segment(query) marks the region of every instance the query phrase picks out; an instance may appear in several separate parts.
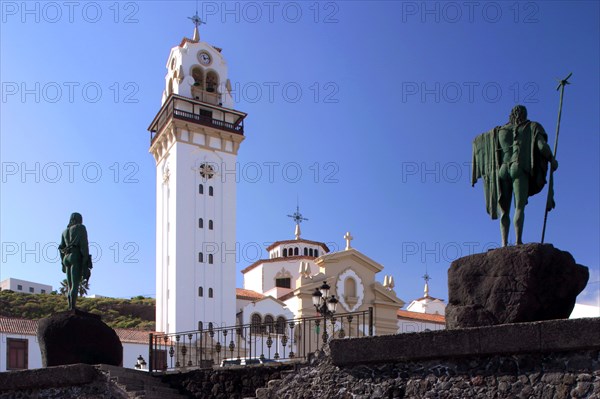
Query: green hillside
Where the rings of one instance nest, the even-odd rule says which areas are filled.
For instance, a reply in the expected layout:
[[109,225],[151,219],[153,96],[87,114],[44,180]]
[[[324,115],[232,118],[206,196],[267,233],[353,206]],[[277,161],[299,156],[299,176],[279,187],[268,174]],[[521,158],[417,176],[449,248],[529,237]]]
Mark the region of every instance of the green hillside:
[[[138,296],[131,299],[101,298],[79,298],[77,302],[77,308],[83,311],[101,315],[104,322],[112,328],[134,328],[146,330],[155,330],[155,299]],[[0,316],[33,319],[38,319],[50,316],[55,313],[67,310],[67,300],[65,296],[54,294],[32,294],[20,293],[9,290],[0,291]]]

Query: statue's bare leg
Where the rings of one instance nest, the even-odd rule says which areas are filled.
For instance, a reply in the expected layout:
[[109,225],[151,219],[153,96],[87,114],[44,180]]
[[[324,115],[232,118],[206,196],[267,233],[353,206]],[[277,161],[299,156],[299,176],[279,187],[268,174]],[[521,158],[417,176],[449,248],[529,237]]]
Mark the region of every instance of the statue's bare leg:
[[524,210],[527,203],[528,193],[528,175],[525,173],[520,173],[514,180],[513,189],[514,187],[515,208],[514,223],[516,238],[516,244],[519,245],[524,244],[522,239],[524,222],[525,217]]
[[502,241],[502,246],[505,247],[508,245],[508,236],[510,228],[510,212],[513,186],[505,164],[500,169],[499,173],[501,194],[499,199],[500,211],[501,215],[500,220],[500,225]]
[[82,269],[81,260],[77,263],[72,265],[70,269],[72,285],[69,285],[71,289],[69,293],[69,309],[75,309],[76,305],[77,297],[82,276]]

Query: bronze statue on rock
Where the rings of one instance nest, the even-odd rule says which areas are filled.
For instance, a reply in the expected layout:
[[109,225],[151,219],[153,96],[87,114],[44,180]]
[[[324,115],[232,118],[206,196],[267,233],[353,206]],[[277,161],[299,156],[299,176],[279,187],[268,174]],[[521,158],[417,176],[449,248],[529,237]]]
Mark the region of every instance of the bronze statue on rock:
[[67,294],[69,311],[75,309],[78,292],[82,280],[88,280],[91,273],[92,263],[89,251],[88,237],[86,228],[82,223],[82,215],[76,212],[71,214],[68,226],[63,232],[61,236],[61,242],[58,248],[60,252],[63,273],[67,275],[68,290]]
[[548,137],[541,124],[527,119],[527,109],[521,105],[517,105],[512,110],[507,124],[495,128],[476,137],[473,142],[472,173],[472,182],[473,187],[479,178],[483,176],[487,212],[493,219],[497,219],[500,213],[500,223],[503,247],[508,245],[508,233],[510,225],[510,210],[513,197],[515,206],[514,223],[517,245],[524,244],[522,239],[524,220],[524,210],[529,197],[539,193],[546,183],[546,176],[549,162],[553,170],[557,169],[558,165],[547,143]]

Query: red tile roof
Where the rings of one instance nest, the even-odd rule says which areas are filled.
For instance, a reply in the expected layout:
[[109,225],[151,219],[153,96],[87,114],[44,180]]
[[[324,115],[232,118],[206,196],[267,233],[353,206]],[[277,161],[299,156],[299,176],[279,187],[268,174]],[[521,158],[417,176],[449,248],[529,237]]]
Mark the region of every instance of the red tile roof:
[[[16,334],[21,335],[37,335],[38,320],[20,319],[16,318],[0,317],[0,333]],[[148,331],[133,329],[128,329],[114,328],[115,331],[122,342],[131,343],[141,343],[145,344],[149,342],[149,335],[153,331]]]
[[12,333],[24,335],[36,335],[38,322],[37,320],[21,319],[14,318],[0,317],[0,333]]
[[264,296],[264,295],[259,293],[255,291],[238,288],[236,288],[236,297],[237,299],[248,300],[259,300],[265,297]]
[[397,315],[398,319],[407,319],[434,323],[445,324],[445,316],[437,314],[431,314],[415,312],[404,310],[398,310]]
[[294,297],[294,291],[288,292],[290,293],[285,294],[278,298],[281,301],[285,301],[293,297]]
[[115,331],[119,337],[121,342],[134,343],[138,343],[149,344],[149,334],[155,332],[151,331],[147,331],[131,329],[127,329],[115,328]]

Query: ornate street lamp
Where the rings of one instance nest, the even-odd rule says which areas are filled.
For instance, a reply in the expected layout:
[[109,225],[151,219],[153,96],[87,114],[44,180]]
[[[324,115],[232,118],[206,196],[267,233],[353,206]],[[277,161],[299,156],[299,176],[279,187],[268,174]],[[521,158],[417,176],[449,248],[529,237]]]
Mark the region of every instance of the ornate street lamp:
[[336,311],[337,306],[338,302],[334,295],[329,296],[330,287],[325,280],[320,288],[316,288],[312,296],[313,303],[318,313],[324,317],[325,319],[333,317]]
[[[338,302],[334,295],[329,296],[330,287],[325,280],[320,288],[316,288],[312,296],[313,304],[320,315],[323,316],[323,331],[322,336],[323,346],[327,343],[329,337],[327,331],[327,318],[331,319],[332,329],[334,328],[334,317]],[[315,323],[318,329],[318,322]]]

